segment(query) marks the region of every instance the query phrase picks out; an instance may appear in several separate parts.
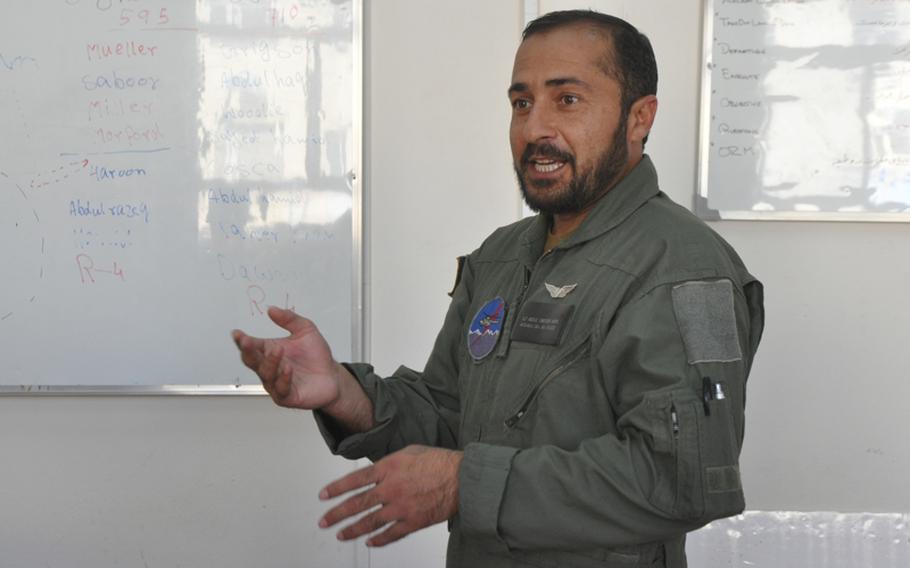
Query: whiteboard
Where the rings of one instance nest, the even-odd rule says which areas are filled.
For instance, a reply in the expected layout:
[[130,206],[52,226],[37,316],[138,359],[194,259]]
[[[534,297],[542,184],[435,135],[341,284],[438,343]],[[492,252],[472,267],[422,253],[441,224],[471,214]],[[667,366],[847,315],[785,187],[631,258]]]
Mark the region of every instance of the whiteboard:
[[910,221],[910,0],[707,0],[705,17],[699,184],[696,210],[704,218],[872,221]]
[[7,3],[0,24],[0,238],[0,345],[3,351],[0,390],[6,393],[62,392],[235,393],[262,392],[255,376],[242,366],[229,334],[232,328],[270,337],[280,332],[264,315],[268,304],[293,308],[317,322],[340,360],[359,357],[361,320],[360,205],[361,6],[356,0],[57,0]]

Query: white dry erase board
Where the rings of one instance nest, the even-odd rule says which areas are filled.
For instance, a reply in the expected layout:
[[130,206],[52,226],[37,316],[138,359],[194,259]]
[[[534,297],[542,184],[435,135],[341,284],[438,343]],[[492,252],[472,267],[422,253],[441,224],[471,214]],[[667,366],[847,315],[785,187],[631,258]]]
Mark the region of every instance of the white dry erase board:
[[361,8],[359,0],[46,0],[39,2],[5,2],[0,19],[0,248],[0,390],[6,393],[201,393],[262,392],[256,377],[242,366],[228,332],[234,328],[272,337],[280,332],[263,313],[268,305],[291,307],[317,321],[339,359],[357,358],[360,345],[360,168]]
[[706,2],[701,127],[699,193],[695,209],[705,218],[879,221],[910,221],[910,0],[710,0]]

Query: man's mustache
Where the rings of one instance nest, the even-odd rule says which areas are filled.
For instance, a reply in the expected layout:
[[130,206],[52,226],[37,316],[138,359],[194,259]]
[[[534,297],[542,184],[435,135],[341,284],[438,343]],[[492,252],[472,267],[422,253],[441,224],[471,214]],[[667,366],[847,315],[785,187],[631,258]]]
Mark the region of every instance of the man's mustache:
[[536,144],[532,143],[527,145],[521,159],[521,163],[526,165],[530,163],[532,158],[542,159],[548,159],[565,162],[574,166],[574,156],[571,154],[558,148],[554,145],[546,143],[542,144]]

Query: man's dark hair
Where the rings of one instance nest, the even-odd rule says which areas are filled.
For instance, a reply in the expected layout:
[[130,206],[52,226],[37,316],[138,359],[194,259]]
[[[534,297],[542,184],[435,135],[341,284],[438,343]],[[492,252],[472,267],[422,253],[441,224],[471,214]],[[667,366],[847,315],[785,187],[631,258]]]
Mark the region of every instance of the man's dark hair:
[[647,95],[656,95],[658,76],[656,61],[652,46],[648,38],[627,21],[613,16],[590,10],[568,10],[548,13],[530,22],[524,30],[522,37],[523,41],[533,35],[576,24],[588,24],[605,33],[612,41],[612,52],[605,54],[602,66],[606,74],[614,78],[620,85],[623,118],[627,117],[633,103],[640,98]]

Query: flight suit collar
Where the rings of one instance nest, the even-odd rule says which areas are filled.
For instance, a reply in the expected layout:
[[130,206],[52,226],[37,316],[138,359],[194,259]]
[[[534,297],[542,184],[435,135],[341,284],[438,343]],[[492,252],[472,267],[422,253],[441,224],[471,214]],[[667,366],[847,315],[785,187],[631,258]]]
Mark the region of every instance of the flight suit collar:
[[[560,249],[576,246],[602,235],[620,224],[642,205],[659,193],[657,172],[649,156],[645,154],[640,161],[627,176],[622,179],[599,200],[575,232],[555,248]],[[533,220],[527,230],[522,234],[520,259],[530,270],[542,254],[550,224],[550,215],[538,214]]]
[[521,237],[521,245],[519,253],[520,260],[529,270],[533,268],[537,260],[542,254],[550,224],[550,216],[545,214],[536,214],[527,230],[525,230]]

